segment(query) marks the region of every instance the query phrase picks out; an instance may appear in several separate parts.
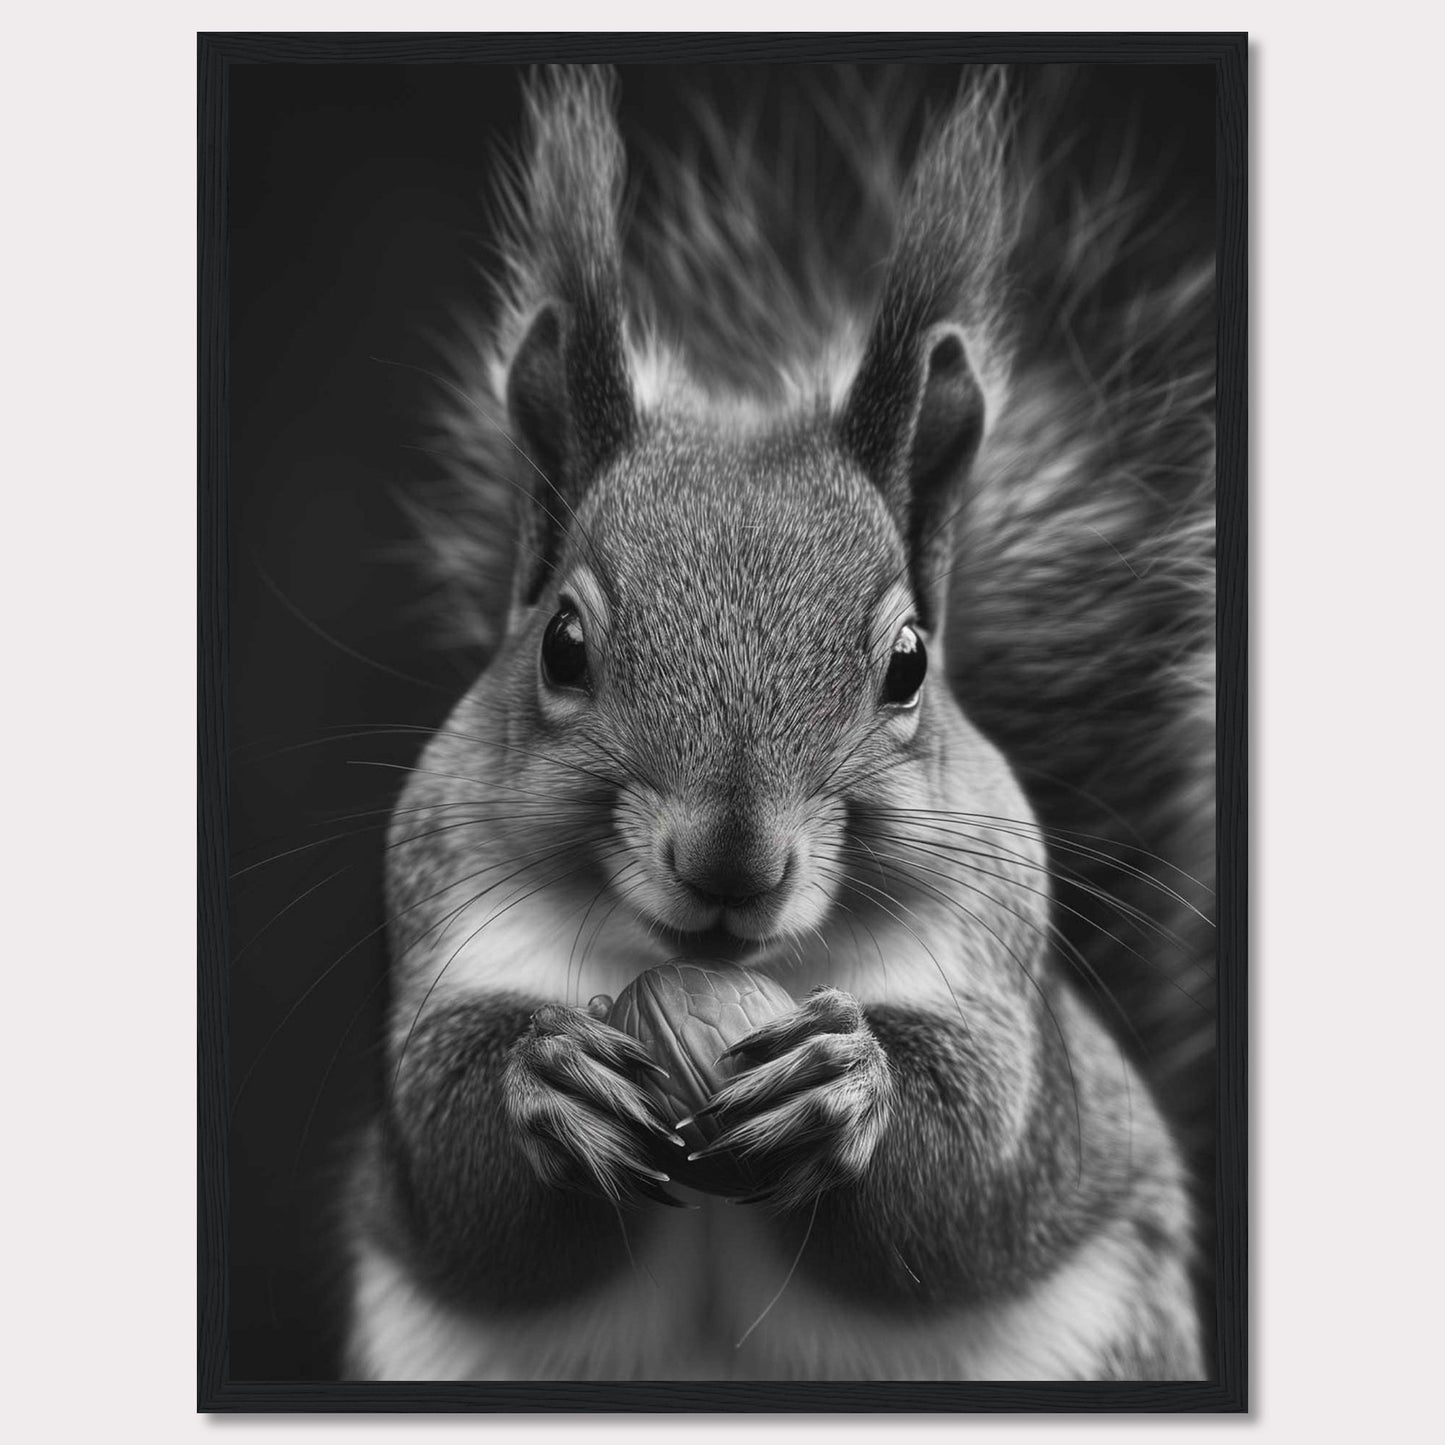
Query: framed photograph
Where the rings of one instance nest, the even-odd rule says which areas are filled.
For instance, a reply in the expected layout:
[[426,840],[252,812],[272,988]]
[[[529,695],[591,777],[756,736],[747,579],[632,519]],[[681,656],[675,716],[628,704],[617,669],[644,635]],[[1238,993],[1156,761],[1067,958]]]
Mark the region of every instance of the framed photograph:
[[199,1408],[208,1411],[1239,1411],[1246,1408],[1245,632],[1246,38],[1241,35],[214,35],[199,36],[200,422]]

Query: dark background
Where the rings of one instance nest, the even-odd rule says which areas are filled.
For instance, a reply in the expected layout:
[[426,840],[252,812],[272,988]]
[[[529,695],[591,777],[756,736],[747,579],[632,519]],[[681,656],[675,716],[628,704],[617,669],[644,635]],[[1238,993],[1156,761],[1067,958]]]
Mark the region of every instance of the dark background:
[[[422,736],[402,729],[437,725],[468,682],[469,660],[434,649],[424,582],[407,554],[410,526],[396,498],[428,483],[436,467],[415,448],[437,395],[436,357],[460,310],[482,305],[489,177],[517,128],[521,72],[509,66],[237,65],[230,75],[231,731],[232,904],[231,1378],[316,1379],[334,1374],[340,1290],[333,1221],[347,1134],[379,1096],[377,1045],[384,998],[380,830]],[[1131,142],[1145,165],[1168,175],[1170,208],[1200,215],[1213,206],[1213,69],[1111,66],[1072,75],[1060,128],[1082,167],[1095,167]],[[621,121],[630,144],[686,127],[690,94],[705,89],[725,112],[756,86],[788,87],[787,67],[623,67]],[[958,82],[955,66],[919,68],[921,91],[941,105]]]

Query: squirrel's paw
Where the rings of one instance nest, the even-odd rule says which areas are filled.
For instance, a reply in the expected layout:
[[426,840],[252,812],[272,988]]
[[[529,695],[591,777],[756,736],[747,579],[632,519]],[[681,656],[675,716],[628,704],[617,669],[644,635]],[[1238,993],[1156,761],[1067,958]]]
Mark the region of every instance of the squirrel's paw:
[[754,1065],[717,1092],[697,1117],[710,1118],[720,1130],[711,1145],[689,1156],[690,1160],[730,1152],[744,1164],[753,1177],[771,1181],[741,1202],[768,1202],[789,1210],[810,1203],[825,1191],[855,1181],[865,1170],[888,1122],[891,1083],[886,1057],[855,997],[835,989],[817,989],[797,1008],[744,1038],[724,1055]]
[[649,1072],[666,1074],[634,1040],[581,1010],[547,1004],[534,1014],[527,1032],[512,1047],[505,1066],[503,1100],[523,1153],[538,1176],[549,1185],[579,1188],[617,1202],[641,1198],[674,1205],[680,1204],[663,1187],[670,1175],[655,1167],[656,1141],[683,1142],[660,1116],[656,1105],[638,1081]]

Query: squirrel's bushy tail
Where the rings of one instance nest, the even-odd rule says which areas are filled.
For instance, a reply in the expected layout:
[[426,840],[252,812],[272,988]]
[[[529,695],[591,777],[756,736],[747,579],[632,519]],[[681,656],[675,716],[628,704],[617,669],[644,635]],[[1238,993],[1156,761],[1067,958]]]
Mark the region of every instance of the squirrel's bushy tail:
[[1062,951],[1123,1041],[1134,1045],[1168,1112],[1208,1150],[1213,1104],[1213,430],[1214,356],[1212,246],[1207,205],[1170,215],[1166,194],[1116,150],[1104,163],[1068,154],[1048,91],[1064,74],[1051,69],[1020,104],[1016,82],[994,70],[967,73],[941,125],[929,129],[914,72],[766,68],[729,76],[712,103],[699,103],[682,138],[633,145],[635,188],[624,246],[606,223],[622,178],[610,80],[597,71],[556,74],[531,89],[528,138],[511,194],[503,290],[464,379],[469,402],[448,412],[449,450],[461,460],[436,551],[451,613],[485,649],[504,610],[504,592],[478,579],[503,577],[511,489],[528,480],[505,430],[501,374],[527,316],[549,291],[575,284],[588,303],[622,307],[636,401],[746,416],[838,405],[858,370],[874,315],[909,330],[947,319],[963,328],[992,413],[957,530],[946,649],[961,703],[1011,760],[1049,837]]

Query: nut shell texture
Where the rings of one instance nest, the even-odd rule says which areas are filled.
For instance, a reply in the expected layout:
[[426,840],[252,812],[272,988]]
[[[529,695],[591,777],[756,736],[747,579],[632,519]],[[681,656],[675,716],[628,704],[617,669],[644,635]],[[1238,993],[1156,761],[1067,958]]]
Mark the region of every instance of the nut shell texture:
[[[720,1087],[748,1065],[736,1060],[718,1061],[718,1056],[771,1020],[795,1008],[793,999],[776,980],[741,968],[670,962],[639,975],[616,999],[607,1022],[638,1040],[658,1064],[668,1071],[669,1079],[649,1080],[649,1087],[672,1119],[684,1117],[703,1107]],[[745,1192],[752,1184],[725,1155],[715,1160],[697,1161],[682,1168],[673,1160],[668,1169],[680,1182],[715,1193]],[[717,1126],[705,1118],[680,1131],[693,1149],[714,1139]]]

